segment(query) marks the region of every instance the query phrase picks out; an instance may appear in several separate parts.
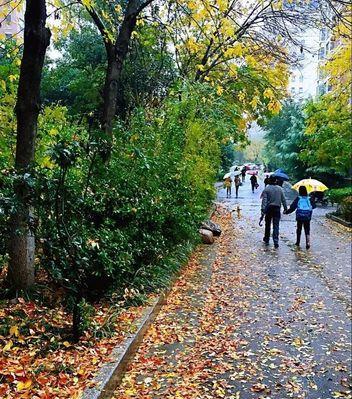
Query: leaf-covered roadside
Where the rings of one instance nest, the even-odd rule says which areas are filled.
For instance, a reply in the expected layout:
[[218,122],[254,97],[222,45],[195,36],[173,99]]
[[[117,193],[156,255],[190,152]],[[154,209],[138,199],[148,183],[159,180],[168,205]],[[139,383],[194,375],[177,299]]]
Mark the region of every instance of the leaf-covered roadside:
[[134,329],[134,322],[143,310],[143,306],[122,309],[117,306],[110,306],[106,303],[94,306],[94,317],[91,322],[91,328],[84,335],[79,343],[75,345],[70,344],[68,333],[72,322],[70,314],[61,306],[56,308],[43,306],[36,302],[19,298],[16,303],[1,302],[0,307],[0,397],[4,399],[44,399],[61,398],[74,399],[79,397],[84,388],[88,385],[93,386],[92,378],[104,362],[108,361],[112,348],[123,340],[125,335]]
[[279,251],[261,248],[260,242],[262,235],[255,218],[239,216],[239,220],[232,224],[232,217],[225,212],[221,218],[223,233],[218,243],[217,254],[211,270],[206,270],[200,261],[202,254],[194,259],[189,269],[176,284],[171,294],[141,345],[120,387],[116,390],[114,399],[217,399],[284,399],[351,398],[351,388],[349,384],[350,324],[346,309],[324,285],[325,281],[318,276],[319,270],[325,266],[283,244]]

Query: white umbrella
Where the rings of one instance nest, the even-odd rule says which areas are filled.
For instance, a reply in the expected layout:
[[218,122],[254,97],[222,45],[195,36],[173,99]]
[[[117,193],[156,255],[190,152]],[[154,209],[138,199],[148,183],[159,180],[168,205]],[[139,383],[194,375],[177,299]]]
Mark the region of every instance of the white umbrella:
[[226,179],[231,177],[231,173],[228,173],[224,175],[223,179]]

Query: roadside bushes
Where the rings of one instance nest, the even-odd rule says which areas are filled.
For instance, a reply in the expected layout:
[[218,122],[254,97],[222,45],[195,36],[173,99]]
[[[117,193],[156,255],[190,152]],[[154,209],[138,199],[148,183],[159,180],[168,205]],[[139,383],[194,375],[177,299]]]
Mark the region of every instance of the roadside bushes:
[[337,203],[338,207],[336,213],[348,222],[352,222],[352,187],[345,187],[345,188],[329,190],[327,196],[329,200],[333,203]]
[[352,223],[352,196],[348,196],[342,200],[340,207],[340,210],[341,214],[345,220],[351,223]]
[[333,203],[335,203],[339,204],[347,197],[352,196],[352,187],[344,187],[346,188],[333,189],[329,190],[327,194],[328,199]]
[[[111,154],[108,163],[101,155],[101,149],[107,145],[99,129],[86,129],[72,121],[64,107],[45,109],[41,117],[37,157],[33,170],[26,180],[30,194],[28,199],[35,209],[35,222],[33,226],[37,242],[37,268],[44,268],[56,285],[66,288],[67,296],[67,305],[73,309],[75,336],[79,336],[78,328],[82,324],[82,305],[87,300],[94,300],[113,292],[119,299],[125,295],[126,289],[131,290],[141,296],[165,284],[170,276],[198,239],[198,226],[206,216],[215,194],[214,184],[221,158],[220,143],[230,135],[236,140],[236,128],[234,124],[237,109],[229,110],[227,101],[220,99],[213,88],[202,85],[183,86],[175,88],[161,107],[152,109],[137,108],[127,125],[116,124]],[[14,177],[9,170],[2,192],[11,192]],[[7,198],[7,216],[15,205]],[[6,225],[6,217],[2,217],[2,224]]]

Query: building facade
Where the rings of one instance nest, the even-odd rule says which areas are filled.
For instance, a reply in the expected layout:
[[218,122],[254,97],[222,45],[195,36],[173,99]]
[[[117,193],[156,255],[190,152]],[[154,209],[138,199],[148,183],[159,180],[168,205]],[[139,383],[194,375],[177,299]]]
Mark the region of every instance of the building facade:
[[298,60],[297,66],[291,69],[290,73],[289,86],[288,88],[290,97],[297,101],[302,101],[308,98],[314,97],[316,94],[317,80],[317,74],[319,63],[319,31],[317,30],[311,29],[303,33],[299,41],[300,45],[294,47],[291,51],[291,55]]
[[21,33],[23,24],[23,12],[17,9],[13,10],[6,10],[4,6],[0,6],[0,10],[5,16],[0,21],[0,37],[3,36],[8,39],[14,38]]

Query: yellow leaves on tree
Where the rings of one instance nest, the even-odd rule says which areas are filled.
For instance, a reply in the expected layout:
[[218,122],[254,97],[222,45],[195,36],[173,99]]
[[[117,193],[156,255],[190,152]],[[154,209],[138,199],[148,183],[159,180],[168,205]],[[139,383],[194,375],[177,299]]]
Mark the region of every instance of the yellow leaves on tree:
[[236,43],[232,46],[227,49],[226,50],[224,53],[225,57],[233,58],[236,57],[241,57],[243,54],[243,48],[242,44],[238,42],[239,43]]
[[269,102],[268,106],[268,110],[272,112],[274,114],[278,114],[280,111],[282,107],[279,101],[273,100]]

